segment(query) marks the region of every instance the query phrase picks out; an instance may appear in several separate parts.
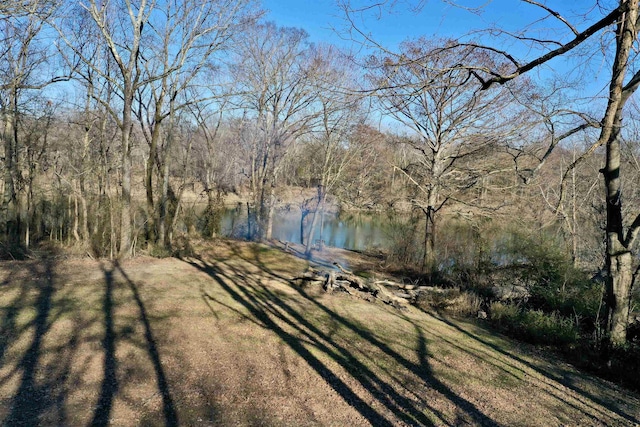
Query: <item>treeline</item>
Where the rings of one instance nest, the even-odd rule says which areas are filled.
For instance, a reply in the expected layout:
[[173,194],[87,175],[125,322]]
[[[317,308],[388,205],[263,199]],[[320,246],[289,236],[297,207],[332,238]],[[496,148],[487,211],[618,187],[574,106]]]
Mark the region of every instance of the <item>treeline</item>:
[[[513,238],[553,245],[569,256],[574,267],[592,271],[611,268],[606,235],[609,215],[601,171],[610,154],[599,139],[605,122],[577,108],[556,85],[527,78],[497,78],[513,64],[500,52],[453,40],[425,39],[404,42],[395,53],[375,48],[358,57],[329,44],[313,44],[303,29],[281,27],[267,20],[255,2],[226,0],[146,2],[11,0],[0,5],[0,128],[2,165],[1,256],[21,257],[42,242],[56,241],[99,256],[126,257],[142,250],[170,253],[178,237],[191,232],[215,236],[226,193],[246,194],[254,227],[250,234],[257,240],[271,239],[274,213],[282,187],[313,187],[315,196],[301,201],[300,211],[307,216],[305,234],[311,237],[329,197],[343,209],[408,212],[406,219],[396,224],[392,257],[434,278],[455,267],[458,274],[505,263],[500,248]],[[637,205],[640,195],[640,154],[634,125],[617,134],[625,207]],[[626,327],[631,309],[618,302],[630,299],[637,270],[620,292],[605,292],[609,326],[621,321],[611,314],[618,307]],[[203,199],[203,208],[195,214],[184,201],[193,190]],[[634,240],[638,220],[624,222]],[[624,111],[627,124],[636,123],[635,110]],[[508,261],[524,264],[531,261],[522,257]],[[312,238],[306,238],[306,252],[311,253]],[[637,255],[628,266],[637,267]]]

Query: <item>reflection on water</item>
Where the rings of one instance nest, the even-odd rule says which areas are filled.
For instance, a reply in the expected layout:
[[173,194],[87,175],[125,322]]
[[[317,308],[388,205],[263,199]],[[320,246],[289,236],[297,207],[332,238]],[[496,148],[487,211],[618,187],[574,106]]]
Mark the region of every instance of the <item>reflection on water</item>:
[[[318,221],[313,241],[322,240],[328,246],[349,249],[361,250],[379,247],[384,247],[387,241],[383,228],[385,217],[378,215],[325,213]],[[273,229],[273,238],[279,240],[300,243],[301,239],[300,225],[301,221],[301,212],[281,210],[276,212]],[[228,237],[243,238],[247,237],[247,212],[243,209],[229,209],[224,214],[221,220],[221,234]],[[306,243],[307,234],[312,220],[312,215],[308,215],[305,219],[304,226],[304,238]]]

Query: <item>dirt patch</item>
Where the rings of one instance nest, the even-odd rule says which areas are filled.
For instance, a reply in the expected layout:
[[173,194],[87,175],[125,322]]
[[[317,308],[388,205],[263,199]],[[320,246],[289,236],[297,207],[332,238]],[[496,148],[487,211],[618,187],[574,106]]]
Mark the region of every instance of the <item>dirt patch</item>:
[[339,294],[329,295],[311,286],[301,287],[288,281],[306,269],[307,262],[263,245],[224,241],[214,245],[201,243],[193,248],[192,256],[182,260],[139,258],[120,265],[84,260],[51,259],[0,263],[0,420],[7,425],[328,425],[543,425],[633,425],[640,422],[640,399],[636,395],[547,358],[472,324],[436,317],[412,308],[402,311]]

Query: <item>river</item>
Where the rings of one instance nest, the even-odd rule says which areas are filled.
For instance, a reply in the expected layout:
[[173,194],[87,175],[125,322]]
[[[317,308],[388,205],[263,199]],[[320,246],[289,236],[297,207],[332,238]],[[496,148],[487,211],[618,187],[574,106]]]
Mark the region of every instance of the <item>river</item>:
[[[314,243],[322,239],[327,246],[356,250],[361,250],[385,247],[388,241],[387,231],[385,226],[388,222],[387,216],[379,214],[345,213],[338,214],[327,212],[319,219],[315,234],[313,238]],[[279,240],[300,243],[300,230],[301,212],[293,210],[278,210],[274,216],[273,238]],[[228,237],[243,238],[247,237],[247,217],[246,210],[234,209],[227,209],[221,220],[221,234]],[[306,242],[307,233],[313,216],[309,215],[305,218],[304,237]]]

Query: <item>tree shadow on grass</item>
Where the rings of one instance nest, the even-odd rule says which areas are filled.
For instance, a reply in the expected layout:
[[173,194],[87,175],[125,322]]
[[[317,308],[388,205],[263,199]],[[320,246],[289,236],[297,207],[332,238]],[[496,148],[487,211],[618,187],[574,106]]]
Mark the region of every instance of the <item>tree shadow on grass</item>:
[[[229,267],[229,262],[219,266],[214,262],[207,262],[200,258],[192,264],[208,274],[251,313],[255,319],[258,314],[271,318],[271,323],[263,326],[273,329],[273,323],[295,326],[295,334],[286,337],[290,348],[296,340],[302,345],[311,342],[327,356],[340,364],[389,411],[404,414],[399,419],[409,424],[429,425],[433,421],[415,416],[422,408],[432,414],[437,423],[492,425],[497,423],[484,414],[470,401],[462,397],[435,376],[431,367],[424,330],[415,320],[399,311],[391,310],[395,315],[414,326],[415,334],[407,337],[411,344],[402,347],[412,350],[418,359],[417,363],[403,351],[396,350],[391,340],[377,338],[370,327],[361,325],[330,308],[304,287],[292,282],[286,267],[288,261],[274,262],[274,255],[258,245],[229,245],[233,253],[229,260],[238,257],[258,268],[264,277],[286,283],[308,303],[326,314],[332,325],[312,328],[302,315],[302,309],[287,302],[288,298],[276,292],[268,292],[268,285],[247,282],[244,278],[252,274]],[[430,313],[425,313],[478,342],[473,346],[463,346],[434,331],[429,331],[435,338],[468,355],[490,365],[501,373],[520,381],[533,373],[540,381],[528,382],[550,396],[560,406],[572,407],[571,414],[580,413],[588,419],[598,419],[603,407],[620,417],[619,422],[638,423],[638,415],[631,405],[626,407],[615,402],[614,391],[608,390],[601,395],[589,388],[597,385],[597,380],[589,385],[579,385],[579,374],[567,369],[547,367],[544,363],[534,364],[466,330],[453,322]],[[367,346],[371,345],[381,353],[381,357],[391,359],[407,371],[419,377],[424,387],[435,391],[458,408],[455,421],[437,412],[433,407],[413,400],[406,400],[404,396],[412,395],[420,399],[426,395],[415,394],[418,387],[396,387],[392,393],[387,392],[398,379],[386,369],[381,373],[379,368],[374,372],[361,369],[362,362],[356,359],[362,357],[355,345],[340,346],[336,342],[330,330],[341,328],[350,332]],[[371,390],[377,388],[384,391],[390,399],[381,399]],[[322,343],[324,348],[304,335],[309,333]],[[361,414],[368,409],[352,404]],[[383,411],[377,411],[377,416],[385,417]],[[280,337],[285,338],[280,331],[275,331]],[[306,359],[305,354],[297,353]]]
[[435,377],[428,361],[428,355],[425,338],[421,328],[413,322],[409,321],[405,316],[400,316],[411,323],[416,331],[418,364],[413,362],[393,349],[386,343],[377,338],[368,330],[358,325],[321,303],[315,298],[307,293],[304,288],[297,286],[288,278],[271,269],[261,258],[261,251],[253,245],[250,258],[237,249],[234,254],[257,266],[266,274],[271,277],[289,283],[294,290],[301,296],[340,324],[380,350],[410,372],[422,379],[425,385],[439,393],[455,405],[460,411],[459,416],[473,423],[483,425],[497,425],[494,421],[479,410],[472,403],[458,395],[449,388],[441,381]]
[[46,258],[40,267],[39,276],[43,278],[38,283],[38,295],[34,305],[36,315],[32,325],[34,329],[33,338],[30,345],[18,365],[22,373],[20,384],[14,397],[9,415],[5,421],[6,425],[27,425],[36,421],[50,403],[43,387],[37,384],[36,377],[41,355],[43,339],[50,327],[49,316],[52,306],[52,300],[54,292],[54,278],[52,258]]
[[[137,286],[119,265],[102,265],[103,280],[98,283],[100,291],[97,296],[95,278],[77,282],[76,272],[63,273],[64,268],[58,268],[58,256],[54,253],[42,255],[42,259],[18,262],[2,266],[3,272],[9,272],[0,287],[0,388],[5,395],[0,395],[0,425],[7,426],[68,425],[81,425],[104,426],[113,424],[113,410],[116,399],[129,403],[125,393],[130,373],[140,372],[141,364],[137,358],[120,364],[115,352],[121,345],[131,352],[133,347],[142,349],[148,356],[155,373],[158,392],[163,402],[163,411],[160,415],[167,426],[178,426],[178,419],[162,364],[150,317]],[[101,382],[94,388],[92,368],[97,367],[91,362],[102,352]],[[93,391],[99,394],[92,407],[89,401]],[[131,406],[139,405],[139,396],[133,396]],[[136,325],[141,325],[141,335],[135,336]],[[132,311],[135,315],[129,316],[126,311]]]
[[[227,262],[223,269],[200,258],[184,260],[208,275],[236,302],[243,306],[258,323],[272,331],[296,353],[340,395],[344,401],[352,407],[372,424],[378,426],[391,426],[399,421],[408,425],[428,425],[451,423],[446,414],[440,412],[415,390],[410,390],[402,385],[402,379],[394,375],[385,367],[371,368],[377,361],[369,359],[356,345],[343,344],[322,326],[308,319],[302,311],[287,299],[259,280],[251,279],[251,274]],[[497,424],[468,401],[456,394],[434,376],[427,361],[426,339],[418,343],[418,355],[419,363],[415,363],[393,349],[363,326],[354,323],[322,304],[298,287],[290,287],[296,290],[303,299],[317,308],[349,335],[355,336],[367,346],[373,346],[377,352],[381,352],[394,363],[407,370],[423,383],[417,389],[426,388],[433,390],[457,406],[459,414],[457,422],[489,426]],[[369,403],[326,364],[325,359],[334,361],[347,371],[350,376],[375,399],[375,405]],[[248,261],[257,266],[270,278],[287,280],[269,269],[259,259],[259,254],[253,254],[252,259]],[[381,376],[380,370],[392,378],[386,379]]]
[[[114,401],[121,389],[118,378],[118,360],[116,354],[116,346],[130,340],[121,330],[125,329],[133,330],[133,325],[118,329],[115,325],[116,321],[115,309],[118,305],[114,293],[117,288],[126,288],[132,297],[138,316],[138,320],[143,326],[144,339],[141,344],[133,343],[144,348],[152,364],[159,393],[162,399],[164,422],[165,426],[179,426],[178,415],[173,400],[169,385],[161,359],[158,344],[154,335],[149,314],[136,283],[132,280],[118,261],[113,261],[110,267],[102,266],[105,284],[102,305],[104,316],[104,336],[102,342],[102,347],[104,352],[103,371],[100,393],[90,425],[95,426],[109,426]],[[117,274],[124,279],[124,284],[120,283],[113,278]]]
[[[565,393],[554,383],[557,383],[568,388],[576,394],[575,398],[595,412],[599,410],[593,406],[593,402],[608,409],[627,421],[636,425],[640,424],[640,411],[634,415],[621,410],[618,406],[613,404],[610,400],[594,394],[580,387],[576,386],[575,382],[579,376],[576,372],[559,368],[553,370],[544,368],[543,366],[534,364],[503,348],[489,341],[482,339],[479,335],[471,333],[467,330],[443,316],[437,316],[436,318],[466,336],[504,356],[509,360],[516,362],[540,374],[543,378],[547,379],[546,385],[553,388],[555,392],[560,394]],[[575,405],[570,405],[577,409]],[[569,404],[568,402],[564,401],[564,403]]]
[[[316,347],[338,359],[337,354],[324,343],[322,339],[305,330],[291,319],[281,313],[278,307],[274,305],[278,298],[265,289],[257,293],[252,285],[247,282],[240,284],[234,281],[212,265],[207,264],[203,261],[199,262],[186,261],[193,266],[208,274],[220,287],[230,295],[232,299],[243,306],[260,325],[276,333],[289,347],[306,360],[309,365],[349,404],[375,426],[391,426],[392,424],[360,398],[351,388],[305,346],[307,341],[312,343]],[[284,321],[284,323],[303,335],[303,339],[289,332],[279,325],[279,321]],[[231,280],[232,286],[226,283]],[[245,277],[242,273],[237,276]]]
[[[28,345],[12,369],[0,378],[0,386],[20,376],[16,392],[8,399],[3,399],[9,410],[2,424],[8,426],[47,425],[65,425],[69,423],[66,405],[70,384],[76,377],[71,378],[72,364],[84,324],[78,321],[70,329],[62,342],[53,343],[45,338],[55,323],[73,311],[72,301],[56,286],[56,253],[43,253],[40,260],[26,262],[30,269],[30,277],[20,277],[14,283],[10,280],[2,284],[4,292],[9,288],[18,289],[17,296],[8,304],[2,305],[2,317],[0,321],[0,365],[11,366],[15,359],[6,360],[8,348],[26,341]],[[26,321],[27,315],[32,318]]]
[[109,424],[114,399],[118,389],[118,379],[116,373],[117,366],[116,351],[116,333],[114,323],[114,287],[113,268],[107,268],[103,265],[100,265],[104,274],[105,284],[102,305],[104,316],[104,336],[102,340],[102,348],[104,352],[103,367],[103,376],[100,391],[100,395],[97,402],[93,417],[90,423],[91,426],[105,426]]
[[157,387],[162,399],[165,426],[178,426],[178,415],[174,403],[168,380],[163,367],[157,342],[152,329],[151,323],[147,309],[143,301],[137,285],[130,278],[120,264],[116,261],[113,266],[123,277],[134,299],[137,308],[139,312],[139,321],[143,324],[146,350],[152,363],[156,378]]
[[[102,341],[104,355],[102,381],[100,394],[94,410],[93,417],[89,425],[94,426],[104,426],[112,424],[111,416],[115,399],[127,400],[126,390],[128,385],[132,380],[126,377],[126,372],[140,372],[143,368],[138,358],[132,366],[130,360],[118,360],[116,350],[118,346],[141,348],[146,354],[153,370],[158,395],[161,399],[162,414],[142,411],[140,423],[151,425],[163,424],[170,427],[180,425],[179,418],[169,380],[162,362],[161,352],[154,326],[158,326],[143,297],[139,285],[130,276],[122,265],[116,259],[108,267],[102,266],[104,277],[104,293],[102,303],[102,309],[104,316],[104,335]],[[130,404],[140,412],[140,396],[136,394]],[[136,323],[142,326],[142,338],[135,333]],[[116,314],[117,309],[125,312]],[[130,310],[136,314],[129,315]],[[153,288],[156,293],[158,288]]]
[[[127,366],[122,366],[117,357],[116,350],[119,345],[132,344],[143,349],[147,354],[151,362],[155,375],[158,392],[162,399],[163,421],[166,426],[179,426],[178,418],[167,378],[161,360],[159,348],[153,331],[152,324],[147,308],[140,293],[138,286],[129,276],[123,267],[116,261],[112,261],[109,266],[101,265],[104,276],[104,293],[102,299],[102,307],[104,327],[104,333],[101,344],[104,354],[102,379],[99,396],[89,426],[105,426],[110,425],[114,402],[116,398],[126,399],[122,392],[127,380],[119,375],[119,371],[126,370]],[[134,307],[137,312],[137,319],[124,318],[118,326],[116,309],[128,306],[131,296],[133,300]],[[128,335],[135,329],[136,320],[142,325],[144,339],[140,342]],[[116,291],[120,292],[116,298]]]

